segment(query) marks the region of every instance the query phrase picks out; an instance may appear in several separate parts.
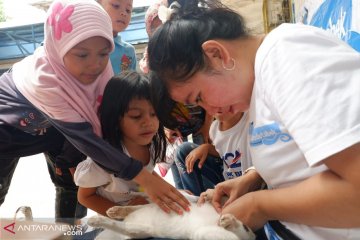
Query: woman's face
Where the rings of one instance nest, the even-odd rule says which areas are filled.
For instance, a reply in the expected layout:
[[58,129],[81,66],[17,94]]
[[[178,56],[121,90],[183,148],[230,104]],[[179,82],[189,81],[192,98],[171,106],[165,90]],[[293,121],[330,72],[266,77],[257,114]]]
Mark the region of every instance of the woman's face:
[[249,108],[251,98],[253,83],[253,78],[251,74],[239,76],[238,71],[229,71],[223,70],[218,74],[212,74],[199,71],[185,82],[181,83],[177,83],[170,80],[168,84],[168,89],[171,96],[174,100],[179,102],[196,104],[202,106],[211,115],[222,115],[220,114],[243,112]]

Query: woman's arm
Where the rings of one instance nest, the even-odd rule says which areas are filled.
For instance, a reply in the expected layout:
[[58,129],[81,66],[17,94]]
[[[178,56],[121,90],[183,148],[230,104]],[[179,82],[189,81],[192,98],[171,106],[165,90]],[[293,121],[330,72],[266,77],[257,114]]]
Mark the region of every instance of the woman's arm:
[[313,176],[293,186],[274,190],[266,190],[249,193],[238,199],[228,206],[223,209],[223,213],[232,213],[245,224],[253,229],[259,229],[267,220],[278,220],[316,226],[336,228],[353,228],[360,227],[360,176],[359,172],[360,166],[360,145],[359,143],[324,160],[324,163],[328,166],[329,170]]
[[107,216],[106,211],[110,208],[114,206],[116,206],[116,204],[107,199],[100,196],[96,194],[96,188],[87,188],[79,187],[78,190],[78,201],[84,206],[91,209],[100,214]]

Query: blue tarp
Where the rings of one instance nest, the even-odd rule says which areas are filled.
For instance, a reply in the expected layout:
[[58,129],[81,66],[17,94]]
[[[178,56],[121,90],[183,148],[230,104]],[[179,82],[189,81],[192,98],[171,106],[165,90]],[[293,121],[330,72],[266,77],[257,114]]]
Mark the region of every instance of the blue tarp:
[[[0,28],[0,60],[7,60],[11,59],[22,58],[29,55],[33,53],[36,48],[40,45],[44,38],[44,27],[43,23],[35,23],[33,24],[3,28]],[[145,12],[142,13],[134,14],[128,27],[126,30],[120,33],[124,41],[126,41],[132,44],[146,43],[148,40],[148,38],[145,27],[145,22],[144,18]]]

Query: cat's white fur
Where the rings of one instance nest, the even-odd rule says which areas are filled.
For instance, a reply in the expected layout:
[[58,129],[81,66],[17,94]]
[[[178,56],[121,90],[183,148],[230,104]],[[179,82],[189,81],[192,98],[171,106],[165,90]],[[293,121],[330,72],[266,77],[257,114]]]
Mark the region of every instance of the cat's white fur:
[[110,218],[101,216],[94,216],[87,221],[90,226],[103,228],[106,229],[97,236],[96,240],[107,239],[124,239],[156,237],[176,239],[209,240],[250,240],[255,239],[255,235],[250,229],[245,226],[231,214],[227,214],[220,216],[215,210],[211,204],[208,202],[200,206],[195,203],[191,203],[190,211],[180,215],[173,212],[169,214],[162,211],[157,205],[153,203],[145,205],[133,206],[117,206],[109,209],[107,213]]

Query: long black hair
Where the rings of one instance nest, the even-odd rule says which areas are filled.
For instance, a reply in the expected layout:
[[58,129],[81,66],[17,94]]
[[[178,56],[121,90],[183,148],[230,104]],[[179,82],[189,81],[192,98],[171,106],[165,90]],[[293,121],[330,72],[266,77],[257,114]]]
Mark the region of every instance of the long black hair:
[[[125,114],[129,109],[129,103],[134,99],[144,99],[149,101],[152,105],[149,80],[143,75],[134,71],[125,71],[114,77],[107,83],[99,110],[102,131],[104,140],[105,140],[115,147],[122,150],[122,142],[123,134],[119,126],[119,120],[123,118]],[[166,138],[163,125],[160,120],[158,132],[153,138],[152,142],[154,146],[154,163],[165,161],[166,147]]]
[[149,66],[151,70],[155,72],[158,78],[165,80],[185,81],[198,71],[209,68],[201,45],[206,41],[213,39],[222,39],[231,40],[248,36],[247,30],[243,19],[239,14],[223,5],[218,0],[178,0],[181,6],[176,13],[172,14],[171,19],[158,28],[150,39],[148,46]]

